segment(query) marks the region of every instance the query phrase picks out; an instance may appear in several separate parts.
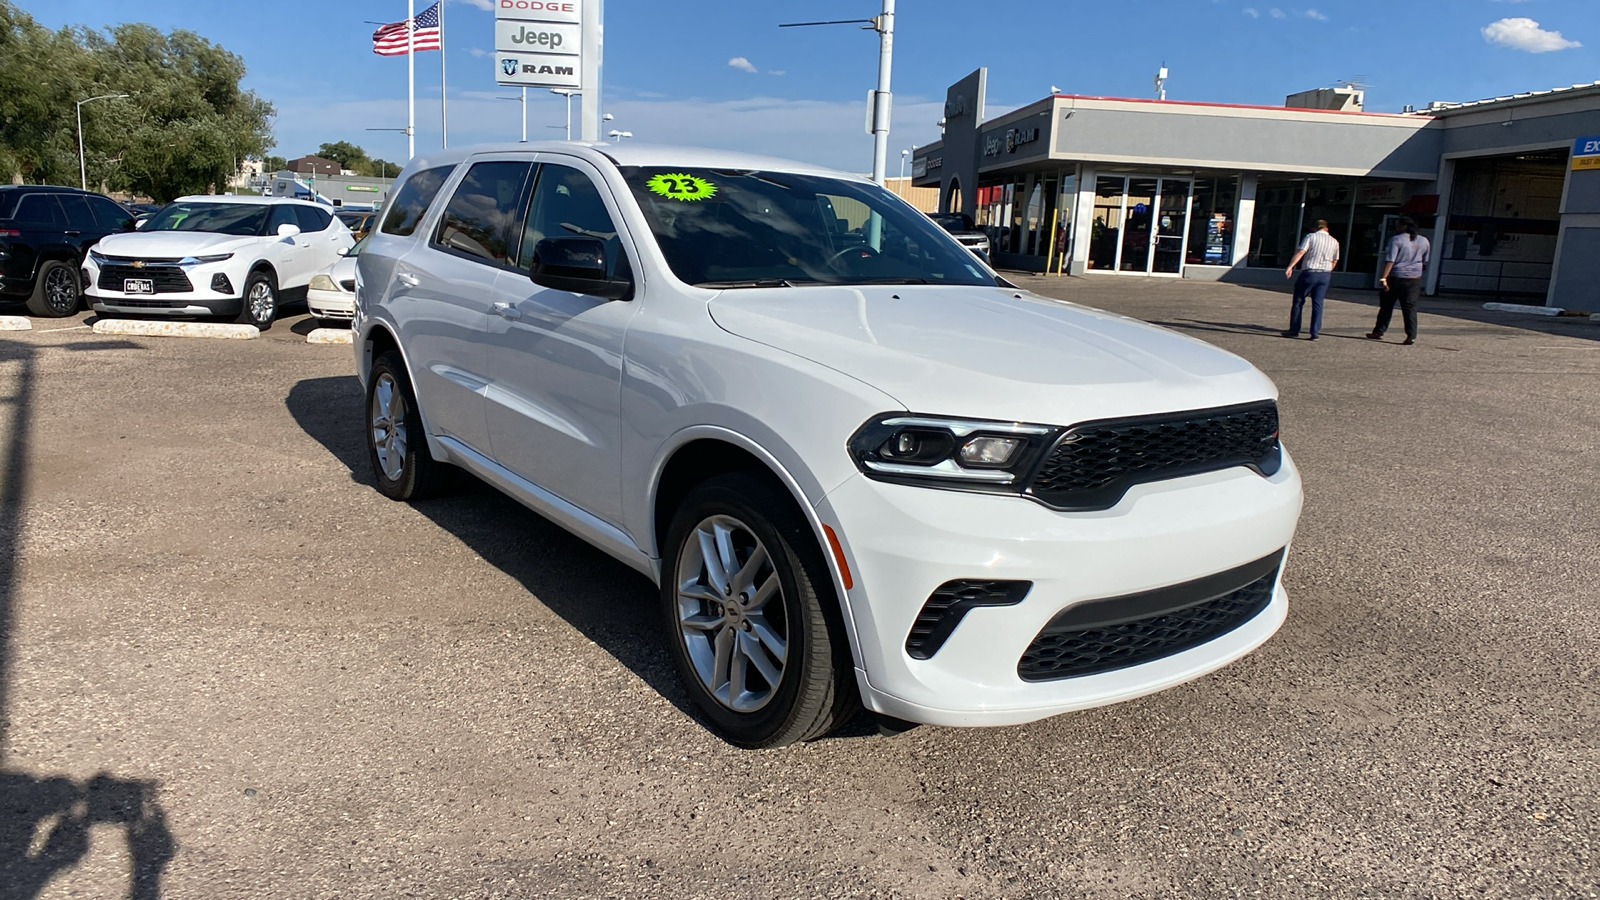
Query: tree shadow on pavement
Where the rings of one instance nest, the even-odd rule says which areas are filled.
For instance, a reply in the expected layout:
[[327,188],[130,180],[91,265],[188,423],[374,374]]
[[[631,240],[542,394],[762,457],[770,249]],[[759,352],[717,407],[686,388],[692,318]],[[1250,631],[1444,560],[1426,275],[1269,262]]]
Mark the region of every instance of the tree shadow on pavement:
[[160,896],[161,878],[177,847],[157,800],[157,783],[119,779],[103,773],[81,783],[65,777],[43,777],[9,769],[3,754],[8,744],[10,688],[18,678],[12,667],[19,586],[19,561],[27,489],[36,360],[33,346],[23,342],[0,339],[0,410],[6,425],[0,432],[0,575],[0,900],[27,900],[40,896],[52,878],[77,866],[91,851],[91,827],[108,824],[123,828],[131,868],[126,896],[134,900],[152,900]]

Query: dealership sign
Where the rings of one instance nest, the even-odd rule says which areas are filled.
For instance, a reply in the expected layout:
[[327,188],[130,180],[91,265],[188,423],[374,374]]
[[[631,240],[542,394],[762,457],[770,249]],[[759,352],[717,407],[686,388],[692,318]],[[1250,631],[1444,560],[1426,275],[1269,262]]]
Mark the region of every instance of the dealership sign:
[[546,87],[582,89],[583,19],[583,0],[494,0],[496,10],[494,56],[496,83],[524,87]]
[[1572,153],[1571,168],[1576,171],[1589,169],[1600,170],[1600,136],[1580,137],[1575,141]]

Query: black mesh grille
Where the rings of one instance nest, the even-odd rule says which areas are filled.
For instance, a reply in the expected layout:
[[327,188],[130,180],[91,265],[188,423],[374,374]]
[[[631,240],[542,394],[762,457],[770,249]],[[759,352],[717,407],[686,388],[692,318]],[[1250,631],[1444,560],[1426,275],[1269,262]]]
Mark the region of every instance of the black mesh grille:
[[1070,428],[1054,446],[1031,483],[1029,493],[1053,508],[1072,510],[1107,509],[1117,504],[1130,486],[1244,465],[1252,466],[1266,474],[1275,473],[1280,463],[1276,403],[1267,402],[1181,413],[1083,423]]
[[1124,622],[1065,629],[1047,626],[1028,647],[1018,664],[1018,674],[1025,681],[1044,681],[1089,675],[1147,663],[1191,649],[1230,632],[1260,613],[1269,604],[1279,568],[1275,562],[1269,572],[1248,584],[1217,597],[1199,603]]
[[182,309],[188,307],[189,302],[181,300],[176,301],[164,300],[144,299],[136,297],[120,297],[116,298],[105,298],[105,301],[114,306],[121,308],[166,309]]
[[1001,606],[1012,605],[1021,601],[1031,586],[1031,582],[1011,581],[955,580],[942,585],[930,595],[908,634],[906,649],[909,655],[917,659],[930,659],[943,645],[969,610],[981,606]]
[[125,279],[150,279],[155,293],[191,292],[193,287],[185,272],[175,266],[155,265],[140,267],[108,263],[102,267],[98,284],[99,289],[123,292]]

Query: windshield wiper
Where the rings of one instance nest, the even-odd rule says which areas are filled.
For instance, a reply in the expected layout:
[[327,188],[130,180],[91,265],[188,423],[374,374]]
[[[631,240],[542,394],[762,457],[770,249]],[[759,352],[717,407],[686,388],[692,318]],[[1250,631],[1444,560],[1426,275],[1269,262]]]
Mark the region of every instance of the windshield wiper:
[[792,287],[796,285],[787,279],[779,278],[762,278],[758,279],[701,282],[695,284],[696,287],[717,289],[776,287]]
[[930,284],[929,280],[919,277],[906,277],[902,278],[862,279],[843,283],[854,284],[877,285],[891,285],[906,284],[910,285],[921,284]]

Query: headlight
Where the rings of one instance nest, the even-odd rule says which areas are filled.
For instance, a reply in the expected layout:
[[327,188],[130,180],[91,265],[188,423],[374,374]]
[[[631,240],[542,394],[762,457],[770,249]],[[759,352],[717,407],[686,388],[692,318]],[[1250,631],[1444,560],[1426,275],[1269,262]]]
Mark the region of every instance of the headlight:
[[225,254],[219,254],[203,256],[188,256],[179,261],[179,266],[191,266],[225,261],[232,258],[233,253],[227,253]]
[[332,292],[339,292],[339,288],[327,274],[317,274],[312,279],[309,285],[309,289],[314,290]]
[[107,262],[106,258],[99,253],[97,249],[91,249],[88,253],[88,259],[98,267],[103,267]]
[[883,415],[865,424],[848,443],[853,457],[865,475],[876,480],[972,490],[1021,493],[1039,458],[1061,431],[1059,427],[1032,424],[959,419],[898,413]]

